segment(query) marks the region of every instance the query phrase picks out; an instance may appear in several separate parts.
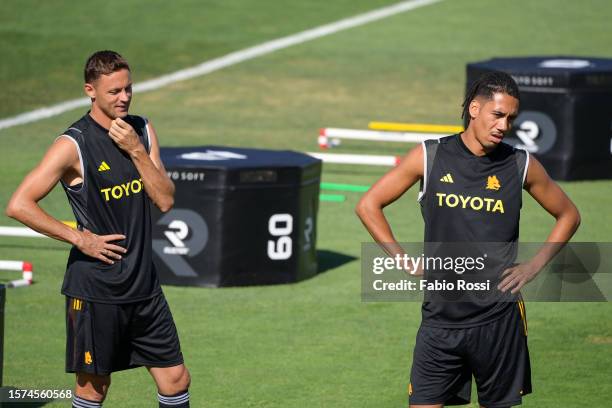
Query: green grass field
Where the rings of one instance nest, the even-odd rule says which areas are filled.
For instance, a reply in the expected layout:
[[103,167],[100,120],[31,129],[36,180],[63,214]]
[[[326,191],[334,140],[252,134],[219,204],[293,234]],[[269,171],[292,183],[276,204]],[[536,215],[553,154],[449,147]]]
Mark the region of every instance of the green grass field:
[[[316,137],[319,127],[365,128],[370,120],[458,124],[467,63],[495,56],[568,55],[612,57],[612,4],[606,1],[569,2],[548,0],[495,3],[483,0],[446,1],[294,47],[185,82],[135,96],[131,112],[148,116],[155,125],[163,146],[218,144],[304,151],[316,150]],[[356,258],[352,261],[299,284],[264,287],[213,289],[163,287],[179,329],[184,355],[193,377],[191,392],[193,407],[405,407],[412,351],[420,317],[419,303],[362,303],[360,297],[360,244],[371,240],[352,211],[360,195],[348,192],[345,203],[320,203],[317,248]],[[64,2],[8,1],[0,4],[0,84],[2,88],[0,118],[81,96],[81,67],[90,52],[103,48],[116,49],[129,59],[137,82],[253,45],[391,3],[383,0],[351,0],[295,2],[238,0],[209,2],[109,1],[93,9],[86,3]],[[534,393],[523,401],[526,407],[610,406],[612,365],[612,305],[605,303],[529,303],[528,310]],[[26,259],[35,263],[35,286],[8,290],[5,321],[4,386],[35,389],[73,388],[73,375],[64,374],[64,299],[59,293],[69,246],[49,240],[0,238],[0,259]],[[47,120],[0,131],[0,207],[4,208],[13,190],[58,134],[85,112],[79,109]],[[612,218],[610,212],[612,181],[560,183],[581,210],[582,224],[575,241],[610,241]],[[105,407],[155,407],[155,387],[144,369],[115,374]],[[386,211],[399,239],[406,242],[422,240],[423,222],[412,190]],[[553,221],[529,196],[525,196],[521,222],[521,241],[544,241]],[[322,181],[370,184],[383,174],[384,169],[325,165]],[[369,144],[348,141],[338,152],[402,154],[408,146],[389,143],[373,149]],[[69,220],[72,216],[61,188],[55,189],[42,206],[57,218]],[[18,225],[1,214],[0,225]],[[70,406],[65,400],[48,406]]]

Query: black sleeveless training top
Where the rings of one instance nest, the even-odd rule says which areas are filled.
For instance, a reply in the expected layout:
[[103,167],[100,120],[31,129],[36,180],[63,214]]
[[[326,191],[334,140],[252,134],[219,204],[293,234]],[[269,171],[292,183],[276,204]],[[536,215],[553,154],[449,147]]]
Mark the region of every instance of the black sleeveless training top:
[[[127,249],[121,260],[109,265],[84,254],[76,247],[71,248],[62,289],[64,295],[101,303],[130,303],[150,298],[161,292],[157,274],[152,259],[151,211],[150,203],[139,174],[129,155],[121,150],[108,135],[108,130],[99,125],[88,113],[70,127],[61,137],[68,137],[77,145],[84,182],[73,187],[61,182],[75,216],[78,229],[85,228],[98,235],[121,234],[126,236],[126,240],[113,242]],[[146,149],[150,151],[150,142],[147,127],[147,120],[138,116],[129,115],[123,119],[134,128]]]
[[[425,256],[439,255],[470,256],[477,257],[486,254],[486,268],[479,276],[476,269],[460,275],[452,271],[452,278],[484,283],[483,273],[488,277],[496,277],[490,281],[490,289],[486,294],[476,291],[445,291],[445,297],[429,296],[426,290],[422,310],[422,324],[437,327],[453,328],[470,327],[488,323],[504,315],[513,305],[514,297],[507,294],[503,295],[496,289],[501,271],[510,266],[515,261],[519,232],[520,211],[522,204],[522,191],[529,159],[528,153],[501,142],[492,153],[480,157],[473,154],[462,141],[460,134],[424,142],[424,175],[419,196],[425,227]],[[426,270],[425,279],[435,279],[435,275],[428,275]]]

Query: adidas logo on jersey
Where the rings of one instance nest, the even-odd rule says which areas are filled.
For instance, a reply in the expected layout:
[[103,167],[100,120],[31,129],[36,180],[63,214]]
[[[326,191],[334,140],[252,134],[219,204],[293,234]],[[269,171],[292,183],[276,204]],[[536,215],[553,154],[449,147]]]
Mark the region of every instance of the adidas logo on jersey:
[[441,182],[450,183],[454,183],[454,181],[450,173],[448,173],[440,179]]
[[101,172],[102,172],[110,170],[110,166],[104,161],[103,160],[98,168],[98,171]]

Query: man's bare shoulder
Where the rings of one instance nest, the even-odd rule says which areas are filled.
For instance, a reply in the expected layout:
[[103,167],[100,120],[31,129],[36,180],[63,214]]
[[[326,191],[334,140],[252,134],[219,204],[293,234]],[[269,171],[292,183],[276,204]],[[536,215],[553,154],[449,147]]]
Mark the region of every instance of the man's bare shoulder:
[[69,135],[63,134],[56,138],[49,148],[45,155],[40,162],[38,168],[53,170],[66,170],[72,168],[78,167],[80,162],[77,143],[73,137]]
[[397,166],[400,173],[407,173],[415,176],[422,177],[423,175],[423,171],[425,152],[423,144],[419,144],[408,151]]

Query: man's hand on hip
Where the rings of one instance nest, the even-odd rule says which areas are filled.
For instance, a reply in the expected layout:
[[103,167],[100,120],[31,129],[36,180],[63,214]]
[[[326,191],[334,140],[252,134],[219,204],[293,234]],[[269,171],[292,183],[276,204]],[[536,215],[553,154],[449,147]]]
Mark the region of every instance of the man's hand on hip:
[[506,269],[502,274],[503,279],[497,287],[497,288],[503,292],[510,290],[512,294],[517,293],[521,288],[535,277],[539,271],[535,266],[528,262],[525,262]]
[[120,246],[110,243],[112,241],[122,240],[126,238],[125,236],[120,234],[100,235],[95,234],[85,228],[79,235],[79,239],[76,246],[81,252],[89,256],[100,260],[108,264],[114,264],[115,260],[119,260],[122,258],[121,254],[125,254],[127,250]]

